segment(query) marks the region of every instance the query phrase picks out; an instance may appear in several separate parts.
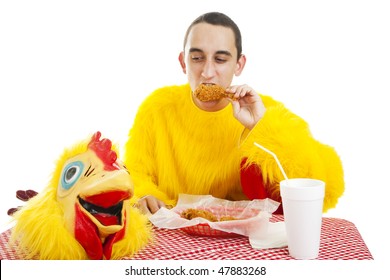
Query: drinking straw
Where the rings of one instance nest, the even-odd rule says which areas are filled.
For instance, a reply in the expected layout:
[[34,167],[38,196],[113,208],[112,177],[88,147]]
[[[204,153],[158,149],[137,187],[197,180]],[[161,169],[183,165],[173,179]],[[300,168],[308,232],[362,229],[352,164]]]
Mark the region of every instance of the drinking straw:
[[254,145],[255,145],[266,152],[272,155],[276,161],[281,171],[283,176],[284,176],[285,180],[288,180],[288,178],[283,168],[276,155],[272,152],[261,145],[255,142],[254,141]]

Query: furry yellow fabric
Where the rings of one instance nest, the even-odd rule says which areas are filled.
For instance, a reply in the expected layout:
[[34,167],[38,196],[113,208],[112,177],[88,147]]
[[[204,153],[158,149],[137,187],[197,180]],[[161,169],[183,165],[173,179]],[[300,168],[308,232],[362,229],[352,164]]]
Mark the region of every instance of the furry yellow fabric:
[[[11,242],[16,242],[20,250],[30,258],[36,258],[46,260],[68,260],[89,259],[84,249],[69,230],[66,224],[64,211],[57,199],[57,189],[65,162],[70,158],[86,151],[89,139],[79,142],[69,148],[64,149],[64,152],[56,162],[55,169],[47,186],[39,194],[28,201],[24,207],[12,216],[16,223],[12,231]],[[131,206],[135,201],[125,200],[124,205],[127,214],[126,218],[127,220],[124,238],[113,244],[111,259],[118,259],[126,256],[130,256],[146,245],[151,239],[151,231],[147,218],[136,209]],[[112,150],[117,151],[117,147],[113,145]]]
[[289,177],[306,177],[320,179],[326,181],[326,192],[324,211],[335,206],[344,189],[343,171],[340,159],[333,148],[322,144],[313,138],[306,122],[288,110],[280,103],[267,96],[260,95],[267,109],[264,118],[247,134],[244,128],[233,116],[231,105],[218,112],[204,112],[193,103],[190,86],[186,85],[164,87],[153,92],[144,102],[139,109],[125,147],[124,162],[131,172],[135,187],[135,193],[138,197],[152,195],[171,205],[175,205],[179,193],[196,194],[210,194],[216,197],[235,200],[244,198],[240,184],[240,163],[243,158],[248,158],[247,164],[256,163],[261,169],[269,196],[276,201],[281,201],[279,191],[279,182],[283,177],[274,159],[252,144],[256,141],[276,153],[281,161]]

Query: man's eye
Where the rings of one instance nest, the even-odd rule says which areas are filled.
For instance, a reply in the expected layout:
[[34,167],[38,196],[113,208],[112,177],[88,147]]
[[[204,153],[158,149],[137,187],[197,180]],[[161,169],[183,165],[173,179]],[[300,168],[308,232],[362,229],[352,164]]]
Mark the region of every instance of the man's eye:
[[202,61],[204,58],[205,57],[199,56],[193,56],[191,59],[194,61]]
[[216,59],[215,57],[215,61],[219,63],[225,63],[227,60],[228,59],[222,58],[217,57]]

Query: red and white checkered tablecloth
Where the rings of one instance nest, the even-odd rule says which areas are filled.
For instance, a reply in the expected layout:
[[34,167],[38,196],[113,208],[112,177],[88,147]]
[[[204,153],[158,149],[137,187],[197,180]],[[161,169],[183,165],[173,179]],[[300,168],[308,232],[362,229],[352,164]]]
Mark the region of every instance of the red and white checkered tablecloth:
[[[202,237],[189,235],[180,230],[173,230],[154,228],[155,237],[154,241],[130,258],[126,257],[122,259],[167,260],[214,260],[218,259],[235,260],[253,260],[257,259],[266,260],[285,260],[292,259],[288,254],[288,247],[273,249],[253,249],[250,244],[248,238],[243,236],[222,238],[218,237]],[[369,260],[373,258],[370,252],[354,224],[344,219],[324,217],[322,225],[320,251],[318,259],[323,260]],[[17,247],[11,246],[9,242],[11,231],[7,230],[0,235],[0,259],[24,259],[24,256],[19,253]],[[270,221],[283,221],[283,216],[274,216]]]

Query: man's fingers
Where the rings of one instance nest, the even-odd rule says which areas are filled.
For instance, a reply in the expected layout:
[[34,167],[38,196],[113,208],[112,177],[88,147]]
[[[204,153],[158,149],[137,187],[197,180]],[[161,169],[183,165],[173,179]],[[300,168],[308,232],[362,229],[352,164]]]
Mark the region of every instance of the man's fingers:
[[147,203],[146,199],[140,199],[137,204],[137,208],[139,208],[142,213],[147,215],[151,215],[152,214],[149,209]]
[[142,198],[141,198],[138,203],[138,208],[145,214],[153,214],[158,211],[161,207],[165,207],[165,203],[152,196],[146,196]]
[[153,197],[147,197],[146,199],[149,211],[153,214],[159,210],[161,206],[160,205],[159,200],[158,200]]

